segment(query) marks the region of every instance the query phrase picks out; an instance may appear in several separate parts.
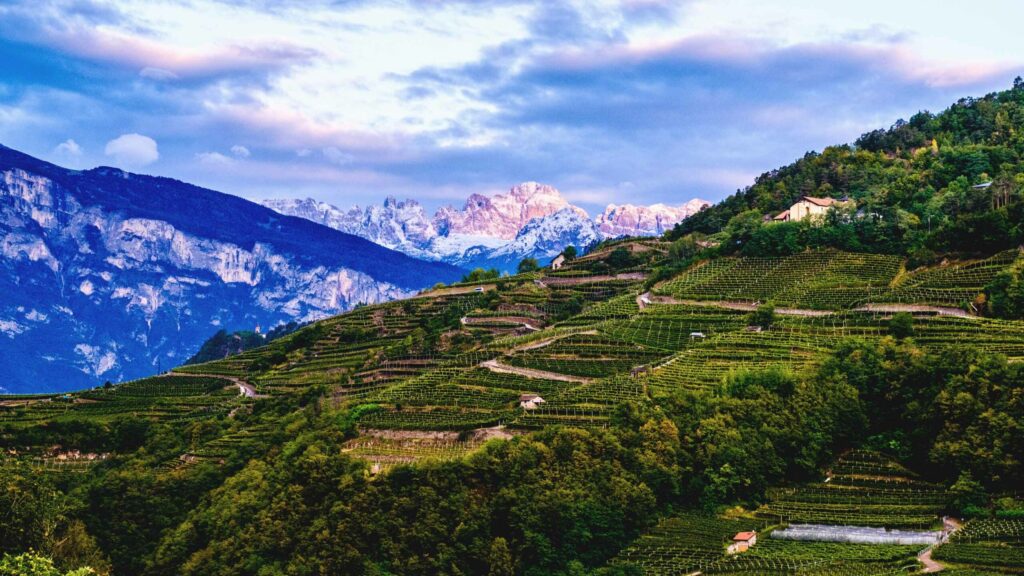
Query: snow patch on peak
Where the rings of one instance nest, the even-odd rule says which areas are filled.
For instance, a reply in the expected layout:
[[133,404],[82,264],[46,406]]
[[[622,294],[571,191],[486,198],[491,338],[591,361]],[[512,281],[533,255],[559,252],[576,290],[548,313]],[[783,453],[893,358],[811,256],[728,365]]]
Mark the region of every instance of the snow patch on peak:
[[560,253],[568,246],[575,246],[582,250],[598,242],[602,238],[594,222],[587,217],[585,213],[573,207],[568,207],[547,216],[530,220],[519,232],[514,241],[494,252],[495,256],[535,257],[540,259],[553,257]]
[[75,346],[74,350],[77,355],[81,357],[79,364],[79,369],[83,372],[92,376],[97,377],[116,368],[118,365],[116,352],[112,350],[103,350],[100,346],[96,346],[85,343],[80,343]]
[[422,258],[428,255],[421,249],[438,235],[431,220],[427,217],[420,203],[410,199],[400,201],[393,197],[387,197],[382,205],[372,205],[363,209],[356,205],[346,211],[329,204],[309,198],[303,200],[289,199],[272,199],[260,201],[262,205],[282,214],[304,218],[343,232],[359,236],[382,246],[404,252],[412,256]]
[[26,330],[25,326],[18,323],[13,320],[6,320],[0,319],[0,333],[2,333],[10,338],[13,338]]
[[498,194],[490,198],[479,194],[472,194],[460,211],[448,206],[440,209],[434,217],[435,227],[443,234],[460,234],[483,235],[510,240],[514,240],[520,229],[533,219],[544,217],[571,206],[555,187],[534,182],[526,182],[512,187],[507,194]]
[[569,203],[554,186],[528,181],[511,187],[508,192],[494,195],[471,194],[459,210],[451,206],[439,208],[431,219],[427,217],[421,205],[413,200],[400,201],[393,197],[386,198],[383,203],[363,208],[355,206],[346,211],[312,199],[265,200],[263,205],[284,214],[305,218],[357,236],[421,259],[438,260],[464,267],[493,266],[513,271],[519,259],[525,257],[544,259],[558,255],[568,244],[583,249],[603,239],[627,235],[636,236],[660,235],[708,204],[698,198],[676,207],[661,203],[648,206],[611,204],[594,220],[582,209]]
[[609,204],[603,213],[596,218],[596,223],[600,231],[605,237],[632,236],[648,236],[659,235],[672,228],[679,222],[701,210],[711,203],[698,199],[693,199],[680,206],[671,206],[661,203],[654,204],[649,206],[641,206],[630,204],[619,205]]

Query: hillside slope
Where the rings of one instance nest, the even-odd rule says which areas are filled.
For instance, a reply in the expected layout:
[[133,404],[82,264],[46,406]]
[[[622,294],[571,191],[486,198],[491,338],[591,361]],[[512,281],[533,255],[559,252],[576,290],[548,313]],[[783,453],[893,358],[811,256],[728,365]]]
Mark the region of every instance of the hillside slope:
[[[680,223],[667,237],[672,240],[694,232],[713,234],[725,231],[732,236],[728,248],[744,250],[750,255],[766,255],[812,246],[830,246],[864,251],[915,255],[916,264],[937,261],[936,254],[953,253],[985,255],[1016,247],[1024,241],[1022,190],[1024,186],[1024,81],[1018,79],[1011,90],[961,100],[938,115],[922,111],[906,121],[900,120],[889,129],[868,132],[851,145],[832,146],[819,153],[813,152],[791,164],[760,175],[753,185]],[[811,237],[794,222],[791,235],[780,229],[765,235],[747,249],[755,221],[763,215],[775,216],[805,195],[836,198],[847,197],[855,201],[858,212],[855,223],[840,234]]]
[[[947,487],[982,478],[970,501],[988,505],[983,490],[1009,490],[1023,478],[1020,390],[1024,390],[1024,322],[983,318],[947,307],[948,290],[971,293],[999,270],[1020,263],[1018,251],[898,275],[903,258],[827,250],[780,259],[736,258],[697,262],[665,282],[644,286],[651,273],[671,258],[667,243],[650,239],[611,243],[559,269],[439,288],[406,300],[372,305],[314,323],[269,344],[222,360],[180,367],[171,375],[58,397],[19,397],[0,404],[0,444],[28,469],[75,470],[89,474],[59,476],[67,483],[90,482],[87,510],[78,514],[121,574],[247,573],[252,566],[287,565],[286,571],[367,574],[485,573],[507,557],[524,574],[568,574],[610,563],[607,575],[627,564],[678,571],[695,563],[726,562],[722,541],[731,531],[761,529],[782,513],[808,521],[827,519],[883,528],[937,524],[947,505]],[[855,576],[913,565],[913,550],[891,548],[877,552],[804,543],[764,545],[751,561],[771,556],[828,565]],[[675,533],[667,551],[640,534],[669,510],[748,504],[727,522],[692,513],[654,528],[650,537]],[[752,317],[755,304],[765,294],[788,294],[787,307]],[[899,460],[863,453],[837,455],[865,445],[899,454]],[[740,573],[764,567],[739,561],[715,568]],[[165,511],[140,523],[133,516],[160,504]],[[149,440],[131,434],[136,426],[148,429]],[[913,466],[929,479],[919,480],[902,466]],[[896,493],[912,502],[890,506]],[[797,482],[799,489],[773,490]]]

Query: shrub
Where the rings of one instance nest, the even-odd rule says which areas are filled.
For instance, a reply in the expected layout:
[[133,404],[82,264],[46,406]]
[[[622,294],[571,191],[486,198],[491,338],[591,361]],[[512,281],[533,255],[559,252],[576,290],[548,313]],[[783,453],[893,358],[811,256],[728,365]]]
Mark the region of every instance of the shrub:
[[535,271],[539,269],[540,267],[537,260],[534,258],[525,258],[519,262],[517,269],[518,273],[523,273]]
[[775,319],[775,308],[773,304],[769,303],[765,303],[757,307],[755,311],[751,313],[748,319],[750,324],[756,326],[766,329],[772,325]]
[[893,316],[889,323],[889,331],[891,335],[900,340],[914,335],[914,331],[913,318],[911,314],[907,312],[900,312]]

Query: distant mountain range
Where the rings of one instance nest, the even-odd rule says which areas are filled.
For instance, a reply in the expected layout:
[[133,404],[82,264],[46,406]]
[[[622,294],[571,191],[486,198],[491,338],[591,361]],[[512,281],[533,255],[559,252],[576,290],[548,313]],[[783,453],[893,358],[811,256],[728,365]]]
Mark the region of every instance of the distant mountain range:
[[358,237],[304,219],[286,216],[243,199],[169,179],[131,174],[111,167],[72,172],[0,145],[0,392],[69,390],[142,376],[183,363],[217,329],[249,329],[293,320],[306,321],[344,311],[362,302],[372,303],[409,295],[426,286],[458,279],[464,271],[445,263],[421,261]]
[[478,194],[471,195],[461,209],[442,207],[430,218],[416,200],[399,201],[390,197],[382,204],[363,208],[356,206],[346,210],[312,199],[266,199],[262,204],[280,213],[304,218],[422,259],[446,262],[463,267],[494,267],[511,272],[524,257],[534,257],[545,263],[570,245],[583,249],[604,239],[622,236],[648,236],[661,234],[679,222],[710,204],[697,198],[679,206],[657,204],[650,206],[610,205],[593,220],[583,209],[570,204],[554,187],[533,182],[526,182],[513,187],[507,193],[489,197]]

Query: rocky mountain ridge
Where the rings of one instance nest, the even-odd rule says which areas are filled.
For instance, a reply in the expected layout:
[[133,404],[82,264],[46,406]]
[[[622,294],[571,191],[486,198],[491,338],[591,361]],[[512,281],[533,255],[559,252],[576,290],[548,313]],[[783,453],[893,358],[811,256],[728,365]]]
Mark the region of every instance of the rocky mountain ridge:
[[657,236],[710,203],[695,198],[678,207],[661,204],[646,206],[611,204],[593,220],[583,209],[573,205],[554,187],[534,182],[525,182],[511,188],[508,193],[490,196],[472,194],[461,208],[443,206],[430,218],[419,203],[412,199],[400,201],[390,197],[381,204],[362,209],[357,206],[344,210],[313,199],[266,199],[262,204],[281,213],[306,218],[419,258],[445,262],[464,267],[495,267],[511,271],[522,258],[532,257],[547,261],[570,245],[583,249],[603,239],[625,236]]
[[163,178],[134,175],[112,168],[69,171],[0,146],[0,385],[8,392],[72,389],[147,375],[184,362],[215,330],[271,326],[293,320],[308,321],[351,309],[354,305],[404,297],[436,282],[457,280],[462,271],[445,264],[422,262],[357,237],[298,218],[287,217],[242,199]]

